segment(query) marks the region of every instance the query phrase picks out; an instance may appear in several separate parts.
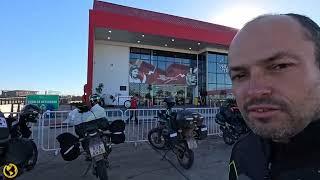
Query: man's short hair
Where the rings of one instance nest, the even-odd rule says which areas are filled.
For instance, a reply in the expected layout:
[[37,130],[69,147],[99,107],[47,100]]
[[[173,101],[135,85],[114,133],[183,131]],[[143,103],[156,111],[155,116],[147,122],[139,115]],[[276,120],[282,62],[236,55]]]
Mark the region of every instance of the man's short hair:
[[282,15],[286,15],[296,20],[306,31],[305,33],[304,33],[307,39],[313,41],[315,48],[315,58],[318,65],[320,69],[320,28],[318,24],[316,23],[310,18],[306,16],[292,13],[287,13],[289,14],[284,14]]
[[292,13],[289,13],[285,14],[267,14],[259,16],[254,19],[246,24],[246,25],[249,24],[254,21],[267,17],[278,15],[285,15],[290,17],[297,21],[305,31],[303,33],[307,39],[308,40],[312,41],[314,44],[315,50],[314,54],[315,56],[315,60],[319,68],[320,68],[320,28],[318,24],[316,23],[310,18],[306,16],[298,14]]

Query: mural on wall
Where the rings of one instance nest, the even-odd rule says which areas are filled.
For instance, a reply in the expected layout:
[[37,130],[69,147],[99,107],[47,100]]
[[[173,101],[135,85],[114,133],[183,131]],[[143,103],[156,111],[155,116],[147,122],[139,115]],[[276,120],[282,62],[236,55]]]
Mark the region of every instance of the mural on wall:
[[134,61],[130,61],[129,77],[129,83],[141,83],[161,85],[170,84],[182,85],[193,86],[197,85],[197,68],[182,64],[171,64],[164,69],[164,70],[144,61],[138,60]]

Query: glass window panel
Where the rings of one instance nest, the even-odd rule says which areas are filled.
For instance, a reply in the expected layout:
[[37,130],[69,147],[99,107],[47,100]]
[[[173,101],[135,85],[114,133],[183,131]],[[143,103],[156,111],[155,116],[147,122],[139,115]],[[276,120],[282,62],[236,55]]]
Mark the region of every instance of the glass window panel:
[[144,60],[150,60],[150,55],[141,54],[141,59]]
[[225,63],[228,63],[228,56],[226,54],[225,59]]
[[216,74],[214,73],[208,73],[208,83],[217,83],[216,76]]
[[166,59],[166,57],[164,56],[158,56],[158,60],[161,61],[165,61]]
[[130,53],[130,59],[140,59],[140,54],[132,53]]
[[158,56],[152,55],[154,56],[150,56],[152,57],[151,60],[157,60],[158,58]]
[[167,61],[169,61],[171,63],[175,63],[175,58],[173,57],[167,57]]
[[225,74],[225,83],[228,84],[232,84],[232,82],[230,78],[229,74]]
[[158,68],[160,68],[162,70],[166,70],[166,62],[164,61],[158,61]]
[[156,67],[157,67],[157,61],[151,61],[151,64]]
[[225,74],[217,74],[217,83],[221,84],[225,84]]
[[167,61],[166,62],[166,69],[168,69],[169,68],[172,63],[173,65],[173,62]]
[[208,66],[208,72],[212,73],[216,73],[217,72],[216,67],[216,63],[209,63]]
[[228,65],[226,64],[217,63],[217,73],[228,73]]
[[232,85],[226,85],[226,87],[225,85],[226,89],[232,89]]
[[151,50],[147,49],[141,49],[141,54],[151,55],[149,54],[151,54]]
[[225,55],[217,55],[217,62],[220,63],[226,63],[225,59]]
[[208,62],[211,63],[216,62],[216,54],[213,54],[209,53],[208,56]]
[[218,85],[214,84],[210,84],[209,82],[208,87],[208,91],[215,91],[216,90],[216,86]]
[[217,84],[217,90],[222,90],[226,89],[225,85],[223,84]]
[[181,64],[182,63],[182,59],[180,58],[175,58],[175,63],[177,64]]
[[139,54],[140,52],[140,48],[130,48],[130,52],[132,53],[136,53]]

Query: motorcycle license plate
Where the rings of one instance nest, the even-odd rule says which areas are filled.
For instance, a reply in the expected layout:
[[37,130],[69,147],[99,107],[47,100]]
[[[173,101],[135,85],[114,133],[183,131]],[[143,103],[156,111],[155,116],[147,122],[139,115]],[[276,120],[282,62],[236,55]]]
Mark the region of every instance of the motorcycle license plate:
[[106,152],[105,147],[103,143],[104,142],[99,142],[94,144],[93,144],[89,146],[89,148],[91,156],[92,157],[99,156],[97,155],[104,154]]
[[197,148],[197,143],[195,139],[188,139],[187,142],[188,146],[190,149],[194,149]]

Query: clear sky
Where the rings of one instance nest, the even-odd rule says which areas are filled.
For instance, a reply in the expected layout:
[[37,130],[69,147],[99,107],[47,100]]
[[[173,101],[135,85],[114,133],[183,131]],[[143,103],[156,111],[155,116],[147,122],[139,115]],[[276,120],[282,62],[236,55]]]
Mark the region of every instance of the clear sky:
[[[60,91],[64,94],[74,94],[81,95],[83,91],[83,86],[86,82],[87,64],[88,28],[88,11],[92,8],[93,0],[0,0],[0,70],[0,90],[13,89],[42,90],[55,90]],[[220,24],[230,26],[237,28],[241,28],[244,23],[258,15],[269,13],[285,13],[292,12],[307,15],[320,24],[320,1],[314,0],[199,0],[109,0],[109,2],[144,9]]]

